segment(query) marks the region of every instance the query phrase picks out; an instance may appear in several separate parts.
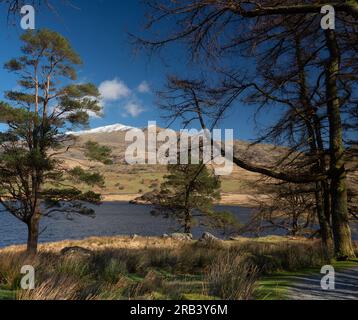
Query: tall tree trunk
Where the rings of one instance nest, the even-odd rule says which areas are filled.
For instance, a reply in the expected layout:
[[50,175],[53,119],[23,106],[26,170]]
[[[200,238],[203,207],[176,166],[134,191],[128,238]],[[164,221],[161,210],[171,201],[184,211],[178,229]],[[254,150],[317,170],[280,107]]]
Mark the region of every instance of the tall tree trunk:
[[330,168],[332,173],[331,182],[332,212],[332,225],[336,258],[340,260],[345,260],[349,258],[355,257],[352,243],[351,232],[349,222],[347,191],[347,178],[344,159],[344,151],[342,123],[340,109],[340,101],[338,96],[337,79],[340,67],[340,54],[335,32],[334,30],[326,30],[326,41],[330,56],[326,68],[326,83],[327,109],[330,131]]
[[324,204],[322,200],[323,194],[321,189],[320,188],[319,183],[316,183],[315,191],[315,195],[316,209],[318,220],[320,227],[320,232],[323,248],[328,252],[332,245],[332,234],[330,225],[325,215],[324,206]]
[[298,215],[294,214],[292,222],[292,229],[291,234],[293,237],[297,237],[296,236],[298,232],[299,227],[298,226]]
[[191,222],[192,218],[190,210],[186,210],[185,215],[184,228],[184,232],[189,234],[190,232],[191,234]]
[[[305,64],[301,44],[300,36],[296,33],[295,38],[296,60],[298,71],[298,75],[300,90],[300,101],[303,108],[303,117],[307,132],[310,151],[313,156],[317,158],[316,163],[313,168],[313,173],[320,173],[325,172],[324,148],[321,131],[321,123],[317,115],[317,110],[312,105],[309,96],[307,85],[307,77],[305,69]],[[331,227],[327,215],[325,215],[325,208],[324,193],[322,188],[323,182],[316,182],[314,196],[315,194],[316,212],[320,228],[320,233],[323,247],[327,255],[327,257],[332,244],[332,236]]]
[[330,229],[332,224],[331,209],[331,195],[329,182],[325,181],[324,180],[321,184],[322,186],[324,210],[324,214],[328,223],[330,227]]
[[39,230],[40,217],[40,213],[36,212],[27,224],[28,228],[27,252],[27,254],[33,255],[37,253],[38,246]]
[[316,205],[316,210],[319,223],[320,227],[320,234],[322,243],[322,247],[323,253],[327,261],[330,261],[332,257],[333,242],[332,229],[328,218],[325,213],[326,208],[325,199],[325,194],[323,188],[320,187],[321,183],[316,183],[315,191]]

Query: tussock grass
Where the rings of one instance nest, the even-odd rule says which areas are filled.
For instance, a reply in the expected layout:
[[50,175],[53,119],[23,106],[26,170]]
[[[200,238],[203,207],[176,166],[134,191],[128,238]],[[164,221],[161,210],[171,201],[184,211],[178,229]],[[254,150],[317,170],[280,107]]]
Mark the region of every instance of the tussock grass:
[[[125,299],[196,299],[194,298],[240,300],[253,298],[257,289],[256,280],[260,277],[282,271],[293,271],[311,267],[319,267],[326,264],[319,242],[298,240],[265,241],[247,240],[220,242],[209,245],[194,241],[184,242],[154,238],[138,238],[134,239],[114,237],[115,238],[94,238],[78,241],[67,241],[55,244],[41,245],[39,254],[34,258],[26,257],[20,247],[0,251],[0,290],[15,292],[17,299],[33,300],[58,299],[82,300],[89,299],[102,300]],[[34,265],[36,272],[36,289],[31,291],[20,290],[21,268],[25,264]],[[92,250],[93,254],[89,256],[64,256],[59,252],[65,247],[75,245],[85,247]]]
[[251,298],[255,289],[255,286],[257,278],[257,267],[254,265],[246,261],[245,256],[241,255],[227,253],[223,256],[217,258],[216,262],[212,264],[206,276],[207,289],[208,295],[219,297],[226,300],[247,300]]

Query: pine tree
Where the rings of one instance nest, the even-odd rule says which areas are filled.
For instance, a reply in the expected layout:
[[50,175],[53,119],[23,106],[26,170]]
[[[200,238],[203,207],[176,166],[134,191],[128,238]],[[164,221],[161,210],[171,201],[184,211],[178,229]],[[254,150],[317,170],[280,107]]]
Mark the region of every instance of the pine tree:
[[[71,128],[88,125],[90,113],[100,115],[99,93],[96,87],[91,83],[82,84],[76,83],[76,67],[81,64],[81,59],[64,37],[57,33],[49,30],[27,31],[21,38],[23,44],[21,57],[11,60],[5,64],[5,68],[18,76],[19,91],[10,91],[5,93],[8,103],[0,102],[0,123],[6,123],[8,130],[0,134],[0,204],[11,214],[26,224],[28,228],[27,251],[36,254],[39,234],[39,225],[41,218],[57,212],[81,214],[94,214],[93,209],[87,208],[85,204],[100,204],[101,196],[93,191],[83,192],[80,188],[81,184],[101,187],[104,183],[103,177],[98,172],[88,172],[81,167],[69,169],[59,158],[70,149],[74,142],[75,138],[64,133]],[[101,151],[94,152],[95,145],[91,144],[89,153],[94,161],[96,155],[100,155],[99,161],[106,162]]]
[[156,207],[152,213],[155,215],[162,215],[168,218],[172,218],[178,222],[182,230],[186,233],[191,233],[192,228],[197,222],[196,218],[203,217],[208,217],[213,214],[213,204],[220,199],[220,188],[221,184],[219,179],[211,173],[207,167],[203,165],[182,165],[168,165],[169,174],[165,176],[164,180],[159,192],[152,194],[151,201]]

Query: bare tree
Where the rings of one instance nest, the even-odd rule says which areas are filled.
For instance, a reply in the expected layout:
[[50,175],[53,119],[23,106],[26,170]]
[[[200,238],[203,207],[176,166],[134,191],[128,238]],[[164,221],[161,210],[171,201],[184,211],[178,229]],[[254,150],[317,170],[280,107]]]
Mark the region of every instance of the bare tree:
[[[316,138],[315,147],[311,142],[310,151],[319,154],[320,160],[315,161],[316,166],[298,176],[274,169],[258,167],[236,157],[234,163],[247,170],[264,174],[273,178],[294,183],[316,182],[327,196],[327,184],[321,182],[330,181],[331,213],[336,257],[342,259],[354,256],[349,225],[347,201],[344,132],[344,113],[356,106],[357,99],[354,95],[354,88],[357,84],[357,44],[357,21],[358,5],[351,1],[337,2],[329,2],[336,10],[336,30],[323,31],[320,27],[321,16],[320,11],[324,1],[309,1],[299,5],[296,1],[188,1],[184,3],[164,1],[147,1],[153,15],[149,21],[148,28],[154,29],[164,21],[175,21],[175,28],[160,28],[169,31],[165,35],[153,40],[137,39],[137,43],[153,50],[158,49],[178,40],[187,40],[192,57],[201,57],[214,58],[215,63],[223,61],[222,57],[236,58],[238,54],[247,59],[250,55],[255,58],[256,67],[266,66],[267,74],[261,73],[261,82],[253,81],[248,76],[251,70],[241,71],[244,76],[239,77],[238,64],[227,73],[231,83],[236,82],[235,86],[226,86],[218,91],[225,99],[227,106],[240,99],[252,103],[284,105],[291,107],[285,116],[294,120],[301,116],[305,135],[291,134],[291,137],[301,137],[301,144],[308,133],[309,139]],[[294,56],[300,72],[298,80],[290,81],[289,75],[283,78],[277,76],[274,71],[279,65],[283,68],[293,61],[284,59],[290,56]],[[328,149],[329,161],[329,169],[325,164],[326,155],[321,149],[318,139],[323,130],[328,140],[322,141],[324,149]],[[295,112],[295,102],[285,98],[292,91],[296,93],[296,99],[306,106]],[[326,215],[329,200],[326,195],[324,202]],[[294,55],[287,54],[292,49],[296,50]],[[281,121],[282,127],[291,122]],[[305,92],[305,87],[311,87],[312,90]],[[311,118],[319,120],[315,125]],[[322,130],[320,134],[316,134],[318,129]],[[276,132],[270,132],[271,138]],[[312,83],[313,74],[316,82]],[[298,144],[295,149],[301,150]],[[303,48],[308,50],[302,54]],[[305,84],[305,78],[310,81]],[[222,106],[225,112],[225,102]],[[291,128],[286,126],[286,132]]]
[[269,189],[265,188],[265,193],[269,198],[258,203],[258,209],[251,220],[244,229],[246,231],[260,233],[267,230],[281,230],[288,235],[293,236],[311,235],[315,233],[314,225],[316,218],[314,191],[314,185],[309,186],[286,184],[272,184]]

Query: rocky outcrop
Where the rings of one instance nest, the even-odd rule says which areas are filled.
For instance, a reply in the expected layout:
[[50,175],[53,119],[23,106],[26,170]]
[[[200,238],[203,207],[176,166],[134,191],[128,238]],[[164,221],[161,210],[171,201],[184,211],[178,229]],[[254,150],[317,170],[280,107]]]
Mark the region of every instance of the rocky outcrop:
[[184,241],[188,241],[193,240],[193,235],[189,233],[172,233],[169,237],[175,240]]
[[93,252],[91,250],[81,247],[76,246],[72,247],[67,247],[61,250],[61,255],[66,258],[79,258],[77,259],[89,258],[93,256]]
[[209,232],[205,232],[202,236],[199,241],[205,243],[212,243],[221,242],[221,239],[220,239],[216,237],[210,233]]

